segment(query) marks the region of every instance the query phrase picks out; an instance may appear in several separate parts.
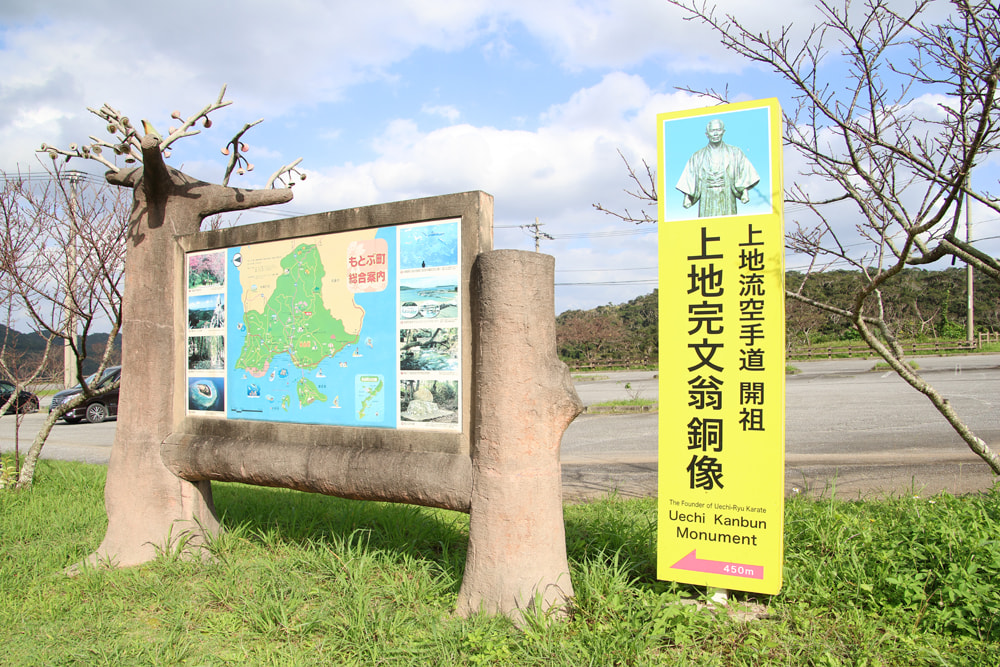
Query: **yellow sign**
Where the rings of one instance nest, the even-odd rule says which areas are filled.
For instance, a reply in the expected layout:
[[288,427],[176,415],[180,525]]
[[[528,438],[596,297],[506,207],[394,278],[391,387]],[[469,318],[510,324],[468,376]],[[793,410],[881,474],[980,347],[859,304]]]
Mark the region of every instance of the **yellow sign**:
[[775,99],[658,115],[659,269],[659,442],[658,575],[660,579],[721,588],[775,594],[782,584],[784,479],[784,249],[782,207],[781,114]]

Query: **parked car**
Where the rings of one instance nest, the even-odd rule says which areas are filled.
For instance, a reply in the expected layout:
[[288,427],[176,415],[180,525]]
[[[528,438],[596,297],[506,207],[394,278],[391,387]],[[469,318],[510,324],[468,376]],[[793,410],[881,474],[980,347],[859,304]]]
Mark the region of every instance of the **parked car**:
[[[100,423],[111,417],[116,417],[117,413],[120,388],[116,387],[105,394],[93,397],[65,413],[62,417],[67,423],[76,424],[86,419],[90,423]],[[99,379],[96,374],[90,376],[86,382],[95,392],[119,380],[121,373],[121,366],[114,366],[106,369]],[[53,395],[50,412],[54,410],[72,398],[82,393],[82,388],[79,384],[61,391]]]
[[[7,414],[18,413],[30,413],[37,412],[39,408],[39,399],[34,393],[24,390],[19,391],[15,400],[7,410]],[[15,386],[7,382],[0,382],[0,406],[5,405],[15,390]]]

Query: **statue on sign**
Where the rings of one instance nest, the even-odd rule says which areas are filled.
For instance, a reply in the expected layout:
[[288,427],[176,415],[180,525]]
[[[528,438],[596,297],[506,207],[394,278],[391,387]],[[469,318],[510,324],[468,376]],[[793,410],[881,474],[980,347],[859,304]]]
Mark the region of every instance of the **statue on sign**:
[[737,199],[744,204],[749,203],[749,192],[761,179],[742,149],[722,142],[726,127],[721,119],[713,119],[707,124],[706,133],[709,142],[707,146],[695,152],[688,161],[676,186],[684,195],[683,206],[689,208],[698,203],[698,217],[711,217],[737,214]]

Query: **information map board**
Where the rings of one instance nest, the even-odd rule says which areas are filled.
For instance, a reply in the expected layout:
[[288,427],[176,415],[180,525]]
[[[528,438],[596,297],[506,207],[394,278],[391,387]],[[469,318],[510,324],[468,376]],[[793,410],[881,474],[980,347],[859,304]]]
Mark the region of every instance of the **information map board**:
[[185,253],[187,296],[187,415],[226,419],[383,428],[459,431],[463,425],[463,287],[468,267],[463,267],[462,218],[449,218],[262,241]]
[[766,100],[658,115],[659,267],[659,410],[658,577],[665,580],[760,593],[777,593],[782,583],[784,472],[784,284],[780,110],[776,100]]

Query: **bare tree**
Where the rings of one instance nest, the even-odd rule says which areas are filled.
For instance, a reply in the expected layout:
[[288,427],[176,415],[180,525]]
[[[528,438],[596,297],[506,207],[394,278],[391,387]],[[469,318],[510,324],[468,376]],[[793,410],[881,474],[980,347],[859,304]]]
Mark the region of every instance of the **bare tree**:
[[[1000,457],[965,424],[952,405],[909,364],[885,310],[881,291],[908,266],[927,265],[949,257],[964,261],[991,280],[1000,281],[1000,263],[967,238],[965,212],[971,202],[994,215],[1000,214],[1000,201],[971,178],[972,169],[997,151],[1000,140],[1000,107],[996,102],[1000,65],[1000,7],[988,1],[953,0],[949,3],[918,0],[903,11],[900,3],[887,0],[820,0],[816,6],[822,18],[800,38],[790,27],[755,33],[740,17],[721,13],[708,3],[670,0],[693,20],[709,26],[727,49],[771,70],[791,92],[792,106],[784,110],[785,144],[805,163],[784,199],[807,212],[788,235],[788,248],[809,258],[809,268],[787,296],[846,319],[899,376],[928,399],[976,454],[1000,475]],[[810,277],[831,266],[852,267],[864,278],[846,308],[805,296],[804,288]],[[643,200],[655,202],[655,178],[628,170]],[[721,102],[727,101],[728,91],[695,91]]]
[[[7,295],[6,325],[9,333],[15,326],[27,326],[45,341],[44,352],[30,356],[23,350],[12,349],[7,338],[0,364],[2,377],[20,389],[31,383],[62,381],[62,373],[53,362],[55,354],[67,346],[76,365],[69,375],[82,385],[82,393],[48,414],[21,463],[18,450],[15,458],[19,488],[30,485],[38,458],[53,425],[64,413],[96,394],[87,382],[88,340],[96,330],[110,330],[109,343],[115,339],[121,326],[121,296],[129,202],[114,187],[74,180],[70,185],[57,170],[40,179],[35,175],[3,175],[5,185],[0,193],[0,215],[5,223],[0,236],[0,270]],[[97,363],[97,372],[102,373],[112,360],[113,344],[106,345]]]
[[[53,159],[53,180],[40,192],[25,185],[28,179],[6,179],[16,187],[9,210],[1,211],[8,223],[0,247],[0,267],[18,298],[22,313],[46,336],[67,341],[77,355],[77,376],[83,392],[50,413],[26,455],[16,486],[21,489],[31,485],[36,461],[53,424],[62,414],[96,394],[83,373],[87,335],[95,325],[108,325],[112,341],[124,324],[122,298],[127,242],[137,203],[123,194],[136,186],[142,167],[148,167],[152,192],[167,186],[174,174],[164,163],[173,143],[212,126],[210,114],[232,103],[224,99],[227,87],[223,86],[217,99],[185,118],[176,110],[170,116],[177,123],[163,136],[148,120],[141,120],[141,131],[122,112],[107,104],[89,111],[104,122],[110,139],[91,136],[89,144],[71,144],[65,149],[43,144],[40,151]],[[106,181],[118,187],[97,189],[91,198],[78,191],[69,192],[65,179],[59,178],[60,166],[75,158],[95,161],[107,168]],[[228,157],[224,185],[233,173],[241,176],[255,167],[245,156],[249,149],[242,136],[261,120],[246,124],[221,151]],[[306,178],[296,160],[277,169],[268,180],[268,188]],[[99,363],[96,378],[107,368],[112,348],[108,345]],[[211,213],[259,205],[259,196],[236,207],[212,209]],[[216,229],[224,222],[213,215],[207,225]],[[102,386],[100,394],[118,387],[115,383]]]
[[0,407],[0,416],[5,417],[10,414],[14,420],[14,436],[13,467],[0,469],[0,488],[12,485],[20,474],[21,467],[20,432],[25,415],[40,409],[37,397],[28,401],[22,401],[21,396],[29,385],[48,378],[48,363],[53,344],[53,337],[43,336],[44,346],[40,352],[28,350],[21,337],[10,325],[14,322],[13,313],[15,309],[15,295],[10,288],[9,276],[3,275],[0,279],[0,297],[6,305],[3,332],[0,338],[0,380],[11,389],[7,399]]

